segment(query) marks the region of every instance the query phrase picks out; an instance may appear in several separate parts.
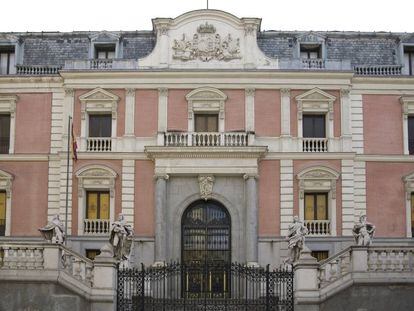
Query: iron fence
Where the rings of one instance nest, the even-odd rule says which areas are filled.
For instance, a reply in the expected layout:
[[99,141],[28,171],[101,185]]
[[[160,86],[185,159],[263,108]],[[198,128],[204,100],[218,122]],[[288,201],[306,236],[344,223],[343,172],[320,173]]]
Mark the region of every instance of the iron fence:
[[185,310],[198,310],[203,311],[226,310],[230,311],[241,310],[248,310],[269,311],[274,310],[293,311],[293,272],[288,270],[270,270],[268,265],[266,268],[247,266],[239,263],[223,264],[210,263],[193,265],[186,265],[178,263],[172,263],[159,267],[149,267],[118,269],[117,290],[117,310],[121,311],[174,310],[178,311]]

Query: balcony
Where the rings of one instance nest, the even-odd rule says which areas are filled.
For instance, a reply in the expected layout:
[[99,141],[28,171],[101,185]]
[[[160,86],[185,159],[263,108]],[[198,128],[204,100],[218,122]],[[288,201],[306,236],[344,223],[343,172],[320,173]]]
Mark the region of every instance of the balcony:
[[110,231],[110,220],[108,219],[84,219],[84,232],[83,230],[84,235],[91,235],[95,236],[104,235],[108,235]]
[[298,58],[294,59],[282,59],[279,61],[280,69],[295,70],[344,70],[348,71],[352,70],[351,64],[350,60],[342,60],[322,59],[318,58],[310,59],[305,58],[301,59]]
[[402,75],[402,66],[400,65],[378,65],[376,66],[355,66],[354,69],[356,75],[369,76],[385,76]]
[[32,65],[16,65],[16,74],[19,75],[54,75],[59,74],[59,70],[62,68],[60,66]]
[[138,64],[137,60],[131,59],[86,59],[82,60],[69,60],[65,61],[64,69],[67,70],[125,70],[125,69],[129,70],[138,69]]
[[168,132],[164,134],[164,146],[184,147],[188,146],[203,147],[217,147],[221,146],[228,147],[242,147],[249,146],[250,141],[249,138],[249,134],[245,132],[227,132],[223,133],[217,132],[198,132],[194,133],[186,132]]
[[110,137],[90,137],[86,138],[86,151],[89,152],[108,152],[112,151],[112,138]]
[[328,147],[329,139],[327,138],[301,138],[302,151],[305,152],[328,152]]
[[309,232],[309,235],[316,236],[324,236],[329,235],[331,234],[330,221],[331,220],[305,220],[304,223]]

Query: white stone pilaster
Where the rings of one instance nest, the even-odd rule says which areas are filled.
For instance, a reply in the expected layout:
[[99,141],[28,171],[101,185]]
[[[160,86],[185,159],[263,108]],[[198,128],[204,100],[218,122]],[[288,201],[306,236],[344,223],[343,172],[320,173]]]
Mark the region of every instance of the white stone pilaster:
[[340,100],[341,114],[341,135],[343,147],[342,146],[342,151],[347,152],[352,152],[352,146],[351,123],[351,111],[350,90],[347,88],[345,88],[340,91],[341,96]]
[[48,220],[52,220],[53,216],[57,214],[61,216],[60,213],[60,161],[58,156],[50,156],[49,162],[48,175],[48,209],[47,216]]
[[255,130],[255,89],[253,88],[246,88],[245,91],[245,123],[246,131],[249,132],[254,132]]
[[168,175],[155,175],[156,182],[155,189],[155,262],[160,265],[166,261],[167,243],[166,219],[167,185]]
[[245,189],[246,197],[246,260],[248,264],[257,264],[258,260],[258,201],[257,190],[256,175],[247,174],[243,176],[246,181]]
[[341,160],[342,184],[342,235],[347,236],[352,236],[352,229],[354,225],[355,215],[354,189],[354,160]]
[[293,160],[281,160],[280,163],[280,202],[280,212],[281,216],[280,223],[281,236],[285,236],[287,233],[288,225],[292,223],[293,219],[293,208],[294,204],[293,187]]
[[[66,151],[60,159],[60,182],[59,200],[60,202],[59,207],[59,211],[60,219],[65,225],[66,213],[66,195],[67,173],[67,164]],[[68,195],[68,218],[67,225],[68,223],[67,229],[68,235],[72,234],[72,178],[73,162],[70,157],[69,164],[69,172]]]
[[135,117],[134,119],[135,111],[135,94],[136,90],[134,89],[126,89],[125,110],[125,135],[128,136],[134,136],[134,123]]
[[[58,91],[54,90],[52,94],[51,120],[51,142],[50,153],[55,154],[61,150],[67,148],[67,141],[65,145],[63,142],[63,133],[67,134],[67,122],[63,122],[65,115],[64,111],[67,108],[63,105],[67,103],[65,101],[68,96],[72,96],[73,100],[73,90],[69,90],[69,95],[66,95],[67,91],[65,93],[62,91]],[[64,124],[66,124],[66,128],[62,128]]]
[[364,151],[363,123],[363,112],[362,95],[357,95],[351,94],[350,98],[351,102],[351,122],[352,144],[352,150],[357,153],[362,154]]
[[290,96],[290,89],[282,89],[280,90],[281,98],[281,121],[280,119],[281,125],[281,136],[290,136],[290,107],[291,103]]
[[135,160],[123,160],[122,163],[122,200],[121,198],[122,213],[129,224],[133,227],[134,225],[134,212],[135,178]]
[[360,215],[366,215],[366,162],[362,161],[355,161],[354,166],[354,193],[355,207],[354,222],[358,221]]

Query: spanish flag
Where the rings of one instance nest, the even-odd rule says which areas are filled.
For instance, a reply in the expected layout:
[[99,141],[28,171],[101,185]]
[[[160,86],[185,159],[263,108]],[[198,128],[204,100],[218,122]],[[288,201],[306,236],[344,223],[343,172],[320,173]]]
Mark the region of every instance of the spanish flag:
[[72,121],[71,128],[71,146],[72,160],[77,161],[77,145],[76,138],[74,132],[73,123]]

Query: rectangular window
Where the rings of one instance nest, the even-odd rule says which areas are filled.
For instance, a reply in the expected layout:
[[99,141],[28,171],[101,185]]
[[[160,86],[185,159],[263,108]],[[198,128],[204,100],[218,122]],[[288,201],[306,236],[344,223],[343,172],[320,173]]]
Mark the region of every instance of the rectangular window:
[[404,74],[410,75],[414,75],[414,47],[410,46],[404,48],[404,58],[403,62],[404,67],[403,68]]
[[312,256],[317,259],[318,262],[326,259],[329,257],[329,251],[313,251],[311,252],[311,256]]
[[0,47],[0,74],[3,75],[10,74],[14,74],[16,73],[15,64],[15,56],[14,47]]
[[218,132],[218,115],[216,114],[195,114],[195,131],[198,132]]
[[87,191],[86,214],[86,219],[109,219],[110,215],[110,200],[109,191]]
[[317,44],[318,45],[310,44],[301,44],[300,47],[300,57],[303,59],[315,59],[322,58],[321,55],[321,45]]
[[5,234],[6,216],[6,193],[5,191],[1,191],[0,194],[0,236],[4,236]]
[[6,114],[0,114],[0,154],[8,154],[9,152],[10,138],[10,115]]
[[115,45],[96,45],[95,48],[95,58],[100,59],[114,59],[115,57]]
[[98,114],[96,115],[89,115],[89,137],[111,137],[112,127],[112,116],[109,114]]
[[100,254],[100,250],[96,249],[86,249],[85,254],[88,259],[92,260],[96,259],[94,258]]
[[412,193],[411,196],[411,227],[412,237],[414,237],[414,193]]
[[414,154],[414,116],[409,116],[408,119],[408,140],[409,154],[412,155]]
[[326,128],[325,115],[303,115],[303,137],[308,138],[325,138],[326,136]]
[[328,220],[328,193],[305,193],[305,220]]

